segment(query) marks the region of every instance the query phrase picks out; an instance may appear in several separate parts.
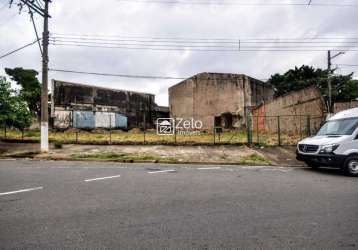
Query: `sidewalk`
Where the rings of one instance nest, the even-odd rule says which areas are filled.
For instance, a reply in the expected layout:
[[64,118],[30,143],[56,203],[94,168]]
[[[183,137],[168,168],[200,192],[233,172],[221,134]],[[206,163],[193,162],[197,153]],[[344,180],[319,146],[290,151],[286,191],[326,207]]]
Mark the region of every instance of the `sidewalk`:
[[0,157],[28,157],[36,159],[51,160],[86,160],[128,162],[144,162],[177,163],[212,164],[228,164],[233,165],[237,164],[256,165],[300,166],[304,165],[295,160],[294,147],[272,147],[250,148],[246,146],[231,146],[227,145],[215,146],[179,146],[157,145],[104,145],[100,146],[96,145],[80,145],[66,144],[60,149],[56,149],[52,147],[48,154],[40,154],[38,150],[40,146],[37,144],[0,143]]

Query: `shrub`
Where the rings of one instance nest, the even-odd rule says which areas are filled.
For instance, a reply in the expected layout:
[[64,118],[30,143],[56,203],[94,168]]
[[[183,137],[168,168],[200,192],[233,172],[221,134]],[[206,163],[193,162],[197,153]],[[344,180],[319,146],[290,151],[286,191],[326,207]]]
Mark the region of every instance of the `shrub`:
[[57,142],[54,142],[54,148],[57,149],[62,149],[63,147],[63,143],[59,141],[55,141]]

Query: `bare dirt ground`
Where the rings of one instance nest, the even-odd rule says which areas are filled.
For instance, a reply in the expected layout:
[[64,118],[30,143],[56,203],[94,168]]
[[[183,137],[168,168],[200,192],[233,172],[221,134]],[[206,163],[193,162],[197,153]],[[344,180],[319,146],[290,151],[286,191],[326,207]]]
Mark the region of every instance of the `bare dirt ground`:
[[[258,148],[254,147],[221,145],[222,146],[178,146],[156,145],[110,145],[106,146],[90,145],[76,145],[68,144],[64,145],[59,149],[55,149],[51,144],[51,151],[47,154],[39,154],[39,144],[23,143],[0,143],[0,155],[3,157],[32,157],[40,159],[71,160],[80,158],[84,160],[89,159],[84,156],[96,156],[96,158],[92,157],[92,160],[118,160],[112,156],[125,155],[127,159],[135,159],[133,161],[146,161],[182,163],[227,164],[241,164],[264,165],[298,166],[303,164],[295,160],[295,148],[290,146],[286,147],[262,147]],[[106,156],[110,155],[110,157],[99,157],[98,156]]]

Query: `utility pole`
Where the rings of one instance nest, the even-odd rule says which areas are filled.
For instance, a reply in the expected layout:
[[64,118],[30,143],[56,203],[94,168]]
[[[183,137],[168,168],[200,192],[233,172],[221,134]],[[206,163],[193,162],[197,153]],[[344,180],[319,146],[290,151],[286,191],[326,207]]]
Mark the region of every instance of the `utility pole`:
[[[37,39],[36,42],[40,41],[39,40],[36,25],[33,18],[33,12],[43,17],[44,22],[43,27],[42,46],[39,44],[42,57],[42,82],[41,105],[41,125],[40,123],[41,131],[41,147],[40,145],[41,152],[48,152],[49,148],[48,133],[48,63],[49,61],[48,56],[49,34],[48,25],[48,21],[51,17],[49,14],[49,4],[52,0],[44,0],[42,5],[40,0],[36,1],[32,0],[18,0],[17,5],[21,11],[24,7],[28,7],[30,15],[33,25]],[[10,7],[14,4],[15,0],[10,0],[9,3]]]
[[328,118],[330,117],[333,112],[332,108],[332,89],[331,74],[333,73],[331,68],[332,66],[332,60],[340,55],[344,54],[346,52],[340,52],[332,56],[331,57],[331,52],[329,49],[328,52],[327,59],[328,59],[327,63],[328,67],[327,66],[328,74],[328,81],[327,79],[328,85]]
[[332,90],[331,77],[331,52],[332,51],[328,50],[328,63],[327,61],[328,67],[328,80],[327,78],[328,86],[328,111],[329,117],[332,113],[332,107],[331,109],[332,101]]
[[42,65],[42,84],[41,107],[41,152],[48,152],[49,148],[48,133],[48,60],[48,46],[49,40],[48,19],[49,17],[48,12],[49,4],[49,0],[44,0],[45,4],[44,9],[44,21],[42,41],[43,50]]

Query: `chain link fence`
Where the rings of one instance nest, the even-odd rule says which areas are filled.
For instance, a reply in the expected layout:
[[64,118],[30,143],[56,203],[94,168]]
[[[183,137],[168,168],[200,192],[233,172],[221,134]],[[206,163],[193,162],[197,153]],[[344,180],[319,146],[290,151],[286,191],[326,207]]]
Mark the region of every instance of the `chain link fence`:
[[[241,144],[278,145],[295,145],[300,140],[316,133],[324,121],[324,117],[317,117],[293,115],[286,115],[282,116],[247,116],[247,125],[236,129],[225,129],[221,127],[215,127],[211,130],[193,131],[189,134],[174,130],[172,134],[168,135],[159,135],[156,128],[146,128],[146,126],[125,130],[111,128],[81,129],[71,128],[59,130],[53,129],[49,131],[49,141],[56,142],[76,144],[99,144],[103,145],[120,144],[162,144],[181,145],[210,144],[221,145],[232,144],[230,145]],[[2,139],[29,142],[37,142],[40,138],[40,134],[39,130],[30,130],[20,131],[2,126]]]

